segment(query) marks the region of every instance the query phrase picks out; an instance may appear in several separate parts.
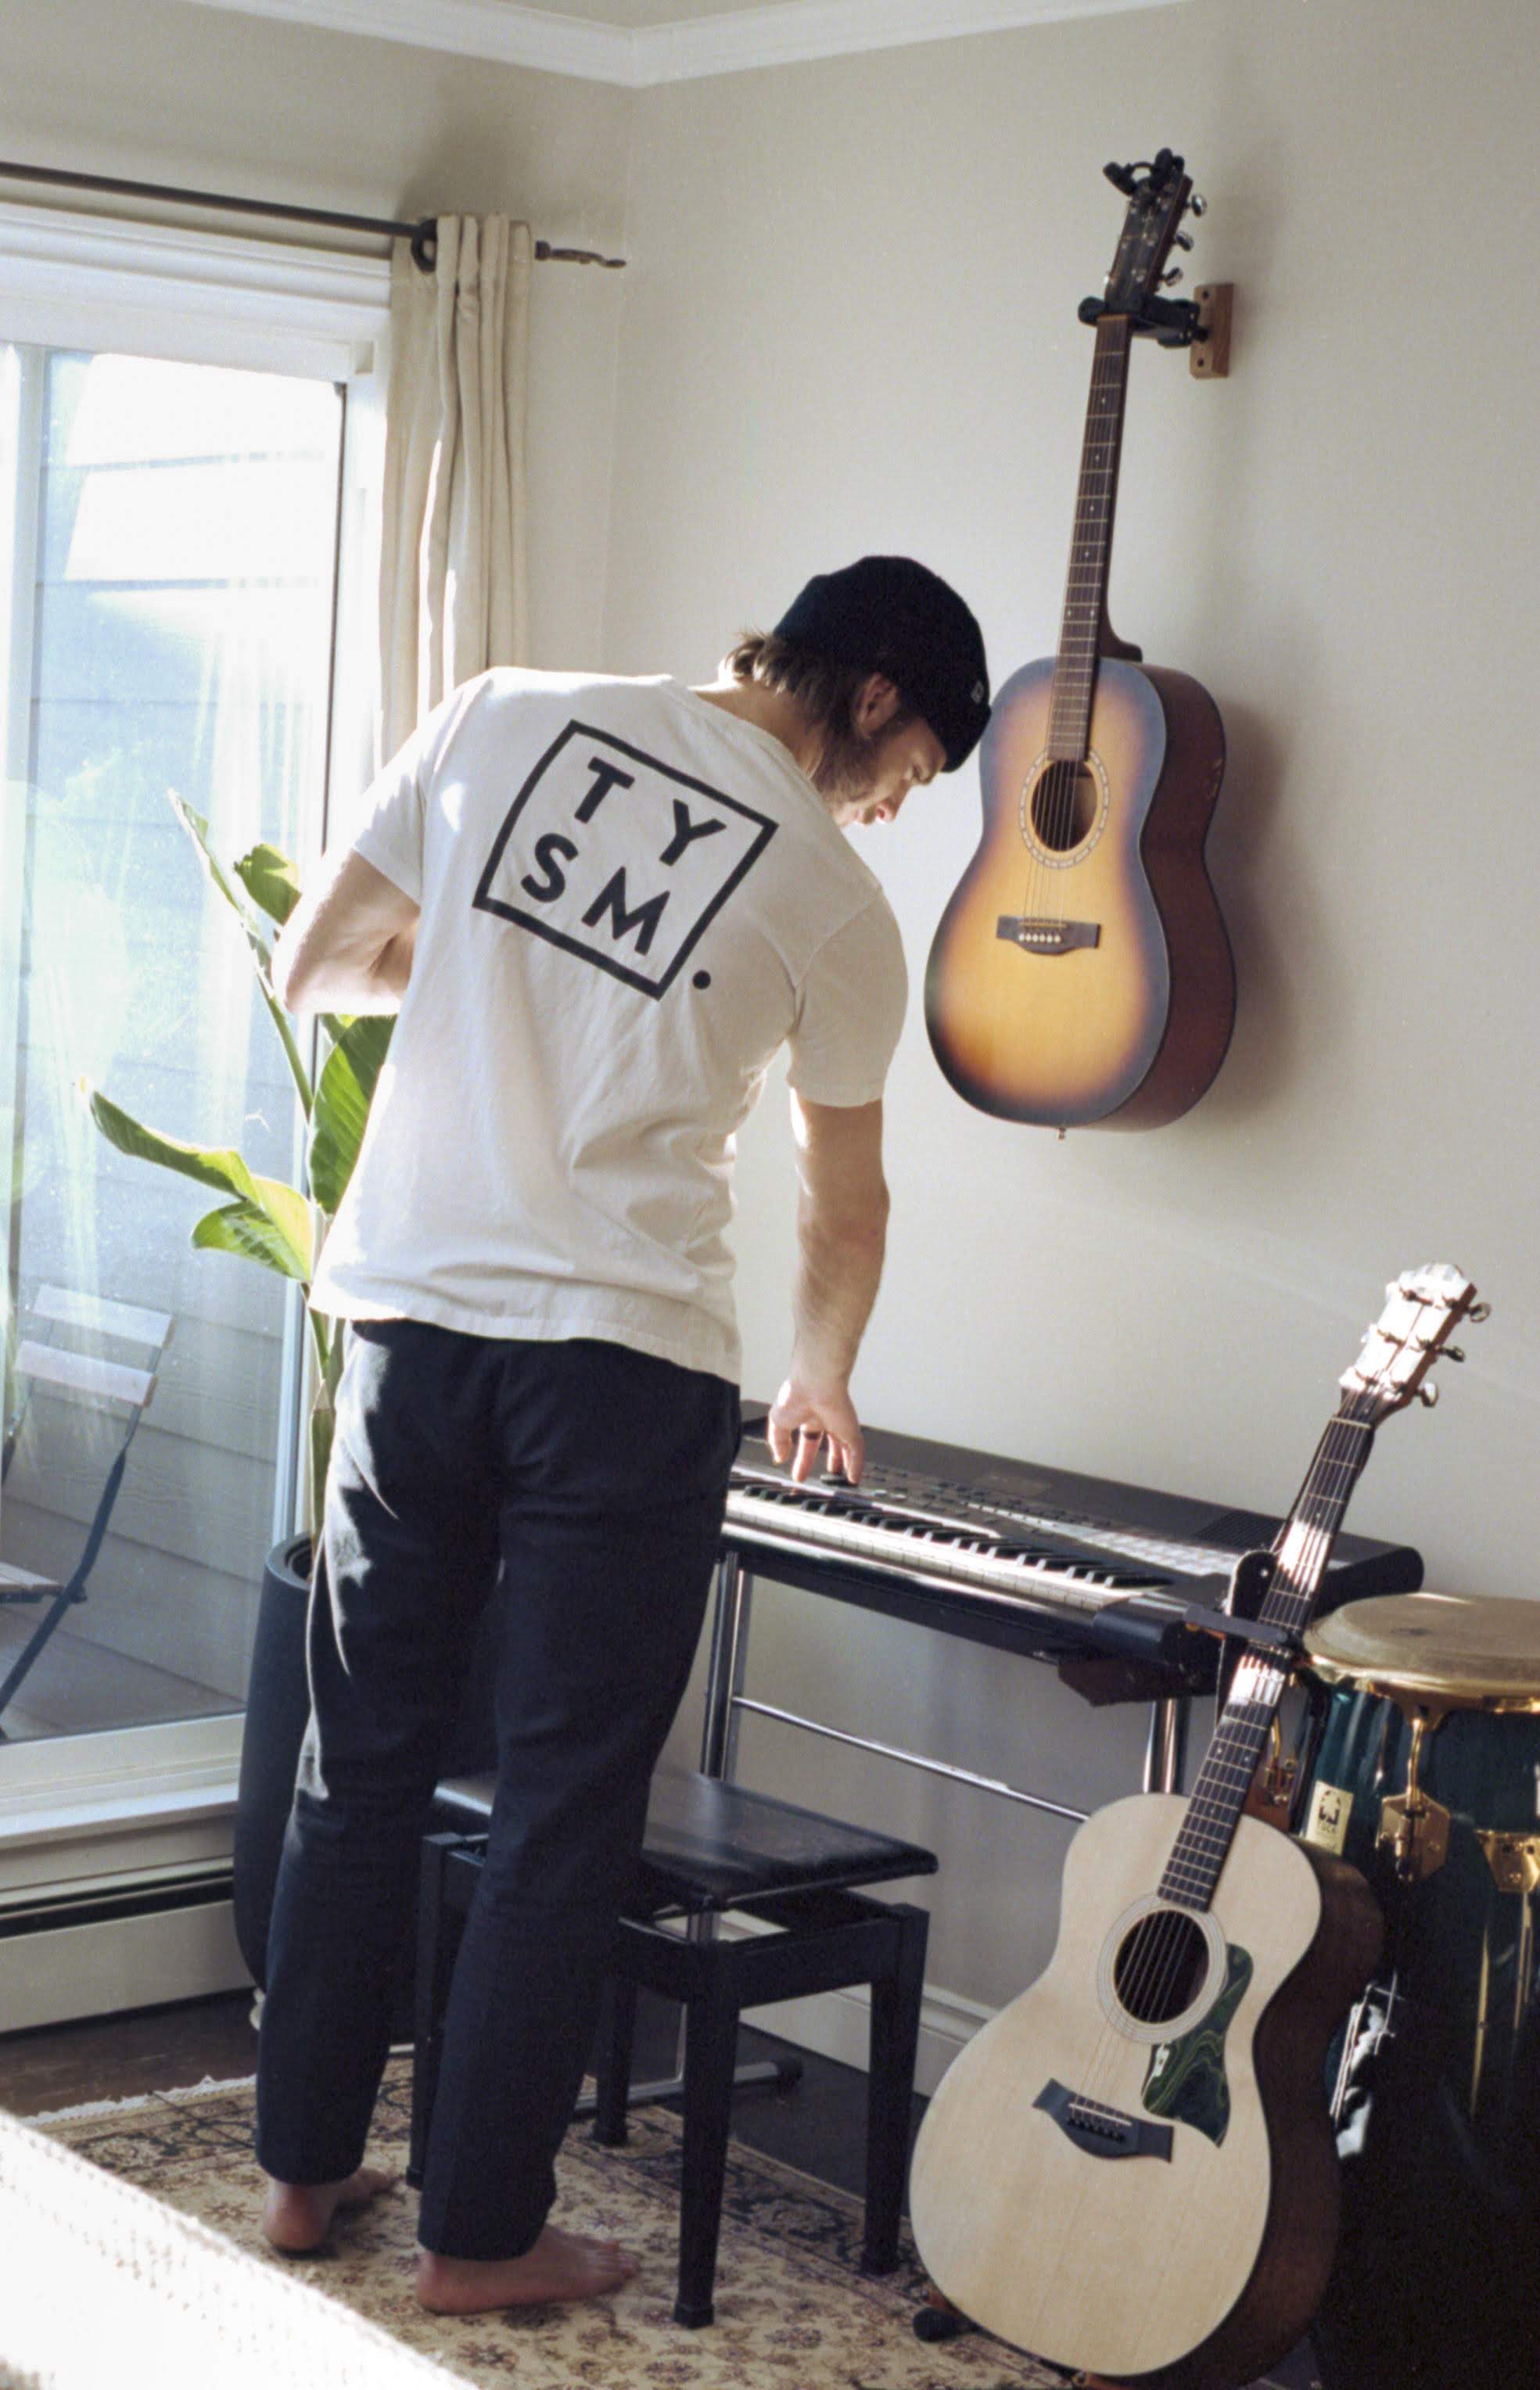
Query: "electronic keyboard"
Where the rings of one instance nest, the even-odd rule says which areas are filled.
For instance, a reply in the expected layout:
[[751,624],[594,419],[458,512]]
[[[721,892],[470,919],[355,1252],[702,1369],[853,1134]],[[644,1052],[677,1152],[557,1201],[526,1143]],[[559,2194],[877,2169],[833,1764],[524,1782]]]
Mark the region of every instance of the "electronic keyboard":
[[[768,1454],[763,1408],[748,1417],[727,1497],[722,1544],[748,1570],[1062,1664],[1099,1658],[1131,1664],[1122,1682],[1110,1677],[1098,1698],[1141,1698],[1158,1690],[1202,1689],[1214,1681],[1213,1640],[1187,1631],[1187,1610],[1222,1601],[1239,1554],[1270,1544],[1279,1521],[1238,1508],[877,1430],[866,1430],[867,1462],[859,1485],[818,1472],[800,1485]],[[1343,1535],[1331,1556],[1325,1607],[1363,1596],[1416,1589],[1422,1580],[1421,1558],[1412,1548]]]

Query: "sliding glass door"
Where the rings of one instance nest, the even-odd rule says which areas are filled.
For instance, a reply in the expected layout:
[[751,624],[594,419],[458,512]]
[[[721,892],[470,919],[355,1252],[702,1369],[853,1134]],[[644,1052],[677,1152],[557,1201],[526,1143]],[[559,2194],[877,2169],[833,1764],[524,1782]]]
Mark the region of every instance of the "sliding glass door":
[[[172,800],[207,820],[210,845],[226,865],[263,841],[294,856],[317,843],[326,776],[344,402],[332,382],[152,358],[0,345],[0,594],[8,588],[0,854],[0,1201],[4,1208],[6,1469],[0,1490],[0,1688],[32,1650],[0,1714],[0,1733],[16,1741],[209,1716],[241,1707],[263,1555],[290,1519],[300,1326],[294,1290],[252,1264],[191,1247],[190,1231],[219,1194],[112,1150],[92,1123],[83,1082],[168,1137],[238,1149],[254,1173],[293,1181],[300,1144],[292,1084],[239,933]],[[96,1537],[99,1545],[55,1629],[37,1639]]]

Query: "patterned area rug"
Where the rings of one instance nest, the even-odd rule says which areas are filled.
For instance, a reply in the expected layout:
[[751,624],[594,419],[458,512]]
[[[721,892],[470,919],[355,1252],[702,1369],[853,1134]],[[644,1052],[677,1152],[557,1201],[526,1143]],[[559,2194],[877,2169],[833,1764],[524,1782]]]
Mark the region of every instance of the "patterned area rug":
[[[619,2239],[641,2257],[640,2273],[611,2300],[452,2319],[426,2316],[412,2294],[417,2197],[401,2185],[358,2215],[340,2219],[330,2252],[316,2259],[267,2262],[308,2281],[443,2368],[443,2377],[502,2390],[1008,2390],[1063,2383],[1067,2378],[979,2334],[927,2346],[911,2331],[924,2281],[906,2234],[900,2271],[879,2281],[860,2276],[861,2203],[735,2143],[730,2150],[712,2327],[690,2332],[673,2322],[681,2138],[678,2118],[661,2109],[635,2112],[626,2150],[601,2150],[580,2127],[570,2135],[558,2162],[558,2220]],[[256,2228],[261,2179],[251,2154],[252,2085],[216,2085],[34,2121],[51,2137],[260,2256],[267,2254]],[[404,2172],[409,2126],[410,2061],[392,2060],[378,2111],[368,2160]]]

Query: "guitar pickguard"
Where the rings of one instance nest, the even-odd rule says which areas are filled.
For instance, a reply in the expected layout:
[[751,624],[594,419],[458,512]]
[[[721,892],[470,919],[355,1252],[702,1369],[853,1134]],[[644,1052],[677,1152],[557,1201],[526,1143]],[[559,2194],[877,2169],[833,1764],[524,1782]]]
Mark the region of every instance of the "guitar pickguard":
[[1225,2067],[1225,2044],[1230,2022],[1251,1981],[1254,1965],[1249,1953],[1236,1946],[1228,1946],[1226,1985],[1201,2022],[1175,2041],[1158,2045],[1152,2054],[1143,2093],[1143,2106],[1152,2114],[1174,2118],[1206,2135],[1216,2146],[1223,2145],[1229,2124],[1230,2103]]

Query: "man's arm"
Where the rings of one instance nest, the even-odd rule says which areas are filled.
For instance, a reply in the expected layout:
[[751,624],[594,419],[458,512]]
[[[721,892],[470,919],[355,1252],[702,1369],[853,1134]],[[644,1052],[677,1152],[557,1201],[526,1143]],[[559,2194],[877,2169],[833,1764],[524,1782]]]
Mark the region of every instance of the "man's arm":
[[776,1461],[790,1460],[798,1482],[811,1473],[827,1436],[830,1467],[856,1483],[864,1462],[864,1439],[847,1384],[880,1279],[890,1201],[881,1166],[882,1107],[880,1101],[850,1109],[809,1103],[792,1092],[791,1110],[798,1151],[798,1267],[793,1294],[794,1341],[790,1367],[769,1414],[768,1439]]
[[302,1014],[322,1011],[384,1015],[398,1010],[411,970],[419,908],[394,882],[350,848],[323,859],[319,881],[293,910],[276,944],[273,965],[274,990],[286,1009]]

